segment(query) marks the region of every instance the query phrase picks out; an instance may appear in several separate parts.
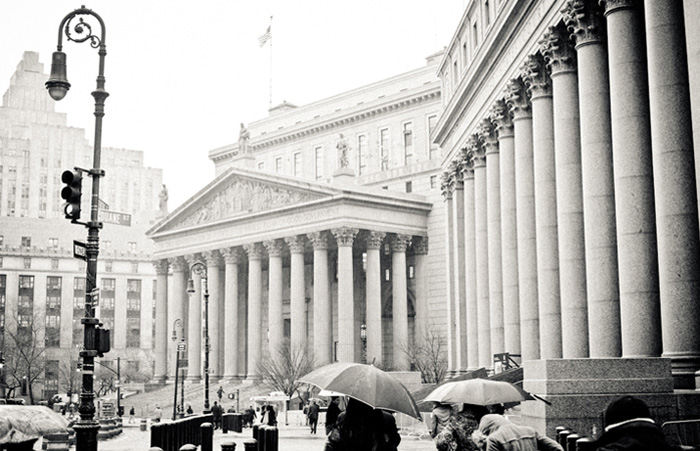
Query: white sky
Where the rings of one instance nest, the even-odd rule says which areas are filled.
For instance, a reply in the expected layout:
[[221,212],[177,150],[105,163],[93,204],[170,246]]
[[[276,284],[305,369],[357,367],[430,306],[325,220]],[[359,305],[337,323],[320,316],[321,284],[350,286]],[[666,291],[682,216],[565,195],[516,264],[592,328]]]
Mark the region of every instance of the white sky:
[[[107,27],[106,89],[111,95],[106,101],[102,145],[145,151],[145,165],[162,168],[170,196],[169,206],[171,211],[213,179],[213,165],[206,156],[209,150],[237,141],[240,124],[266,117],[270,98],[269,81],[270,43],[260,49],[257,39],[272,21],[272,106],[286,100],[299,106],[423,66],[426,57],[448,45],[462,14],[465,0],[117,0],[94,0],[84,5],[101,16]],[[24,51],[38,51],[46,73],[50,71],[51,55],[56,49],[59,25],[64,16],[82,5],[80,0],[0,0],[0,93],[4,93]],[[57,103],[57,111],[68,112],[68,125],[87,129],[88,140],[93,143],[94,105],[92,95],[98,70],[98,53],[87,43],[66,42],[65,35],[63,41],[68,63],[68,79],[72,86],[66,98]],[[92,29],[99,34],[99,25]]]

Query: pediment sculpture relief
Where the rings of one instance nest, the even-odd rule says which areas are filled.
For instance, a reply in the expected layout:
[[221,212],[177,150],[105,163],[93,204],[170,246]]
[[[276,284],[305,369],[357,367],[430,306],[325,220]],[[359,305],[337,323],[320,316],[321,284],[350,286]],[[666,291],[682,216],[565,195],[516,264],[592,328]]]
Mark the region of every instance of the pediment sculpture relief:
[[227,218],[241,215],[245,213],[252,213],[310,201],[322,197],[315,194],[273,186],[249,180],[236,180],[205,201],[205,204],[197,207],[192,214],[175,224],[176,228],[208,223]]

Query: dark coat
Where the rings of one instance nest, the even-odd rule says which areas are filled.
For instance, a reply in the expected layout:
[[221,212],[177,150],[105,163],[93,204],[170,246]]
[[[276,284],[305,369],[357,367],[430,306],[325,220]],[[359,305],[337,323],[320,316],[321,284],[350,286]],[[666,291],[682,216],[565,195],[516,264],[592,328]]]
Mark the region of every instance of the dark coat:
[[669,451],[673,449],[666,441],[664,434],[660,427],[654,423],[646,421],[633,421],[613,428],[601,435],[595,444],[598,451],[624,450],[633,451]]

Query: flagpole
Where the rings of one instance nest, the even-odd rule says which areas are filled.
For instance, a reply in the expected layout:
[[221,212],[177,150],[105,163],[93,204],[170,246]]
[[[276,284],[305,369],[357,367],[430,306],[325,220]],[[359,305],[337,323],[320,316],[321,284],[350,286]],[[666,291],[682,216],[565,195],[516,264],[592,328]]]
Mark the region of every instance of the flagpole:
[[[273,63],[272,56],[272,34],[270,34],[270,47],[269,76],[269,109],[273,108],[272,107],[272,74],[273,66],[272,61]],[[271,14],[270,19],[270,28],[269,28],[271,31],[272,20],[273,16]]]

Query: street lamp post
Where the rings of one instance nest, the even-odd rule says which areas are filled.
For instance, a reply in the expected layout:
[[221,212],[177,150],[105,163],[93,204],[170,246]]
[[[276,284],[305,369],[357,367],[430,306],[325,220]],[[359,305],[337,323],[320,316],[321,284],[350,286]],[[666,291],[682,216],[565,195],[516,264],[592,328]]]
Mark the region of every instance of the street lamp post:
[[[96,90],[91,93],[95,100],[95,128],[93,168],[87,171],[92,178],[91,212],[90,221],[84,224],[88,229],[86,252],[87,257],[86,274],[85,314],[81,321],[84,326],[84,347],[80,352],[83,362],[82,386],[79,409],[80,418],[74,426],[76,434],[76,448],[85,451],[97,450],[97,432],[100,426],[94,418],[95,411],[93,386],[94,362],[98,353],[96,327],[99,321],[95,317],[95,306],[92,299],[98,295],[95,291],[97,276],[97,259],[99,251],[99,230],[102,225],[98,220],[98,205],[100,177],[104,176],[104,171],[100,169],[102,122],[104,114],[104,103],[109,94],[105,90],[104,66],[106,53],[106,31],[104,22],[100,16],[84,6],[66,15],[61,22],[58,31],[58,40],[57,51],[53,53],[51,75],[46,85],[50,96],[57,101],[64,98],[70,86],[66,74],[66,55],[62,51],[62,40],[64,32],[67,40],[79,43],[89,41],[92,48],[98,48],[99,66]],[[101,29],[101,37],[93,35],[91,25],[83,20],[83,16],[92,16],[98,21]],[[72,22],[77,16],[81,16],[75,26],[71,29]]]
[[[177,397],[178,383],[180,356],[180,346],[179,343],[176,347],[176,363],[175,372],[174,395],[174,399],[172,419],[174,421],[177,416]],[[175,342],[177,341],[177,327],[182,329],[183,325],[182,320],[178,318],[174,321],[173,326],[172,341]],[[183,329],[182,339],[181,339],[184,344],[184,331]]]
[[[205,382],[204,399],[204,413],[210,413],[209,396],[209,356],[210,346],[208,326],[209,322],[208,313],[208,300],[209,296],[208,289],[208,281],[206,265],[200,261],[195,261],[190,268],[190,272],[201,277],[202,287],[202,291],[204,302],[204,325],[203,332],[205,357],[204,364],[204,378]],[[188,280],[187,292],[191,294],[195,292],[193,278]]]
[[[94,362],[110,371],[116,375],[117,377],[116,389],[117,393],[116,395],[117,399],[116,406],[117,412],[117,416],[121,416],[121,406],[120,402],[121,398],[121,392],[120,387],[121,389],[120,368],[120,357],[117,357],[117,369],[116,371],[109,366],[97,360]],[[93,381],[95,379],[95,375],[93,373],[92,377]],[[76,371],[81,372],[80,368]]]

